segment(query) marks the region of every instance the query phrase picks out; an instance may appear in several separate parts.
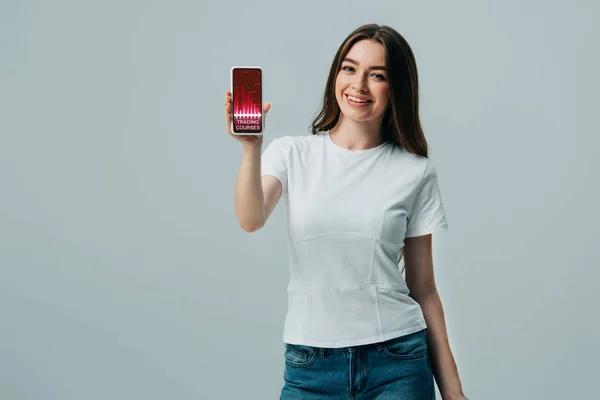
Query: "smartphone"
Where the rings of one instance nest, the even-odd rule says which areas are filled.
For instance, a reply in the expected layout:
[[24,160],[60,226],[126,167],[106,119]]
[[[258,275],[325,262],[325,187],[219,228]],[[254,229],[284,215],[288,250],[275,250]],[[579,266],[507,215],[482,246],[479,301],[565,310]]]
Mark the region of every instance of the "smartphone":
[[264,121],[262,85],[262,68],[255,66],[235,66],[231,68],[231,96],[233,113],[232,114],[231,130],[233,134],[242,135],[261,135],[264,131]]

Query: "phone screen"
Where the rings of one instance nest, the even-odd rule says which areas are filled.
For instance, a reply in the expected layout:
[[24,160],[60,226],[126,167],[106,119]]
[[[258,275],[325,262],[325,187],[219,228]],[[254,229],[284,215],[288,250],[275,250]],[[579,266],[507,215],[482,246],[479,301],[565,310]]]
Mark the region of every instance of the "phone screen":
[[238,133],[261,133],[263,129],[262,102],[262,72],[260,68],[234,68],[232,79],[233,125],[233,132]]

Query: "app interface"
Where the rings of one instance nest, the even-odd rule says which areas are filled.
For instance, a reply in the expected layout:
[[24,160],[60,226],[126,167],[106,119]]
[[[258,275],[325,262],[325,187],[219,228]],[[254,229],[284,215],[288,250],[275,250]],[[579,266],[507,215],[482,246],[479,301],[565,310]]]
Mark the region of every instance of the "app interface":
[[241,133],[262,132],[262,78],[260,69],[250,68],[235,68],[233,71],[233,130],[237,133]]

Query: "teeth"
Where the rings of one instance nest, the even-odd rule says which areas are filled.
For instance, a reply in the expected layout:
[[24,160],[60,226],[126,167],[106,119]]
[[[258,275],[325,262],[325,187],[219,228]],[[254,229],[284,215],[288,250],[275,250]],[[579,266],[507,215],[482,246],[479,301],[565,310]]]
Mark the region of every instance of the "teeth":
[[368,102],[367,100],[363,100],[352,96],[348,96],[352,101],[364,103]]

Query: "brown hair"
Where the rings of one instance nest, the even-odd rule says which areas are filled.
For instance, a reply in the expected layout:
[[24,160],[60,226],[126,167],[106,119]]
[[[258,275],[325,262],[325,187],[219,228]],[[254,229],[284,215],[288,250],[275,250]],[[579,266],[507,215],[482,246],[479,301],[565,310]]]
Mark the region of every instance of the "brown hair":
[[332,129],[338,122],[340,114],[340,109],[335,97],[335,82],[343,60],[351,48],[356,42],[366,39],[374,40],[382,44],[386,53],[386,68],[388,72],[388,79],[390,104],[384,115],[382,123],[382,133],[386,141],[392,140],[409,152],[428,157],[428,146],[421,125],[419,117],[419,105],[418,74],[414,55],[408,43],[397,31],[390,27],[373,24],[367,24],[358,28],[348,35],[338,49],[332,63],[326,85],[321,111],[312,123],[312,134]]

